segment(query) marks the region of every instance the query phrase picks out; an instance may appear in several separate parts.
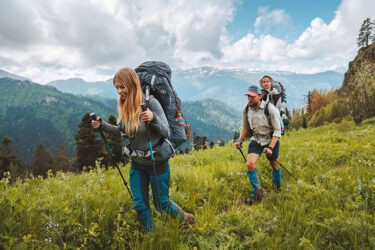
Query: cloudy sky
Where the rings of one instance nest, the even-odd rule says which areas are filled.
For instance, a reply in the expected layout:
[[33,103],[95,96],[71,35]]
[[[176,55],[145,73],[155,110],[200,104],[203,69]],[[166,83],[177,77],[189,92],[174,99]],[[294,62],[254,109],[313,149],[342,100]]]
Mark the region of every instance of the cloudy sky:
[[27,0],[0,0],[0,69],[26,77],[41,83],[46,83],[52,80],[79,77],[89,81],[109,79],[122,65],[134,67],[147,60],[163,60],[176,69],[209,66],[224,68],[238,68],[288,71],[310,73],[346,68],[357,52],[356,40],[360,26],[366,17],[375,18],[375,0],[200,0]]

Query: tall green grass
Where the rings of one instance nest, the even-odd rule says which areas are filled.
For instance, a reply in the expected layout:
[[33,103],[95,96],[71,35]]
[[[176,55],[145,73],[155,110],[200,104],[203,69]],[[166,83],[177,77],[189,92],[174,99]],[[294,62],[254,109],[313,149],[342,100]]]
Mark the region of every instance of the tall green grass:
[[[281,151],[280,160],[299,180],[294,180],[284,171],[282,193],[273,193],[263,202],[250,207],[243,202],[249,197],[250,185],[246,175],[246,167],[239,152],[231,145],[174,157],[171,161],[171,196],[182,208],[196,215],[196,224],[192,227],[180,225],[176,219],[154,212],[155,232],[147,234],[142,233],[130,200],[116,169],[105,171],[99,167],[82,174],[59,173],[46,179],[32,178],[9,185],[6,178],[0,181],[0,248],[11,249],[159,249],[247,249],[251,248],[278,249],[338,249],[375,249],[375,168],[375,120],[371,119],[358,128],[351,122],[345,121],[339,124],[331,124],[313,129],[301,130],[289,133],[281,139]],[[271,170],[263,155],[257,167],[263,188],[271,190]],[[127,172],[130,166],[122,166],[122,170]]]

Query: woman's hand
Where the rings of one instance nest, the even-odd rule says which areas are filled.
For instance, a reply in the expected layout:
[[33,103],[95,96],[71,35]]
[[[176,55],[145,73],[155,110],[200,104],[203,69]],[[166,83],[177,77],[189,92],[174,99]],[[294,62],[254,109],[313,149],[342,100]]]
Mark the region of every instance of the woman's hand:
[[155,119],[155,115],[154,114],[151,110],[147,108],[147,110],[142,112],[140,115],[141,115],[141,120],[144,122],[150,122],[154,120]]
[[93,128],[96,129],[100,127],[101,123],[101,118],[99,117],[98,116],[97,120],[93,120],[91,121],[92,125]]

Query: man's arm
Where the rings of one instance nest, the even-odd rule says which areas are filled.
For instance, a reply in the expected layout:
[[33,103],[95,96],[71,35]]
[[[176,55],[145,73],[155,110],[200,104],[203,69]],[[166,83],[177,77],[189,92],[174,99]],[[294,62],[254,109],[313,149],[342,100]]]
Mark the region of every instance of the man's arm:
[[246,137],[248,132],[248,129],[244,127],[243,127],[240,132],[240,136],[239,137],[234,144],[236,147],[237,148],[241,148],[242,142]]
[[248,119],[248,113],[247,115],[248,110],[248,106],[246,106],[243,111],[243,115],[242,128],[240,132],[240,136],[239,137],[234,144],[236,148],[241,148],[242,142],[246,137],[248,132],[250,129],[250,125]]

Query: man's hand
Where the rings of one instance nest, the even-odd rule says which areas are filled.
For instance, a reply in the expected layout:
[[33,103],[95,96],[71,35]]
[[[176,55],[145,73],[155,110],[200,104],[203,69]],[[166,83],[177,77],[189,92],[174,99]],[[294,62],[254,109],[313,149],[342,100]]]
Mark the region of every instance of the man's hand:
[[272,155],[273,151],[270,147],[267,147],[263,149],[263,152],[267,155]]
[[234,144],[234,146],[238,149],[240,149],[242,147],[242,143],[243,139],[239,138],[239,140],[238,138]]

